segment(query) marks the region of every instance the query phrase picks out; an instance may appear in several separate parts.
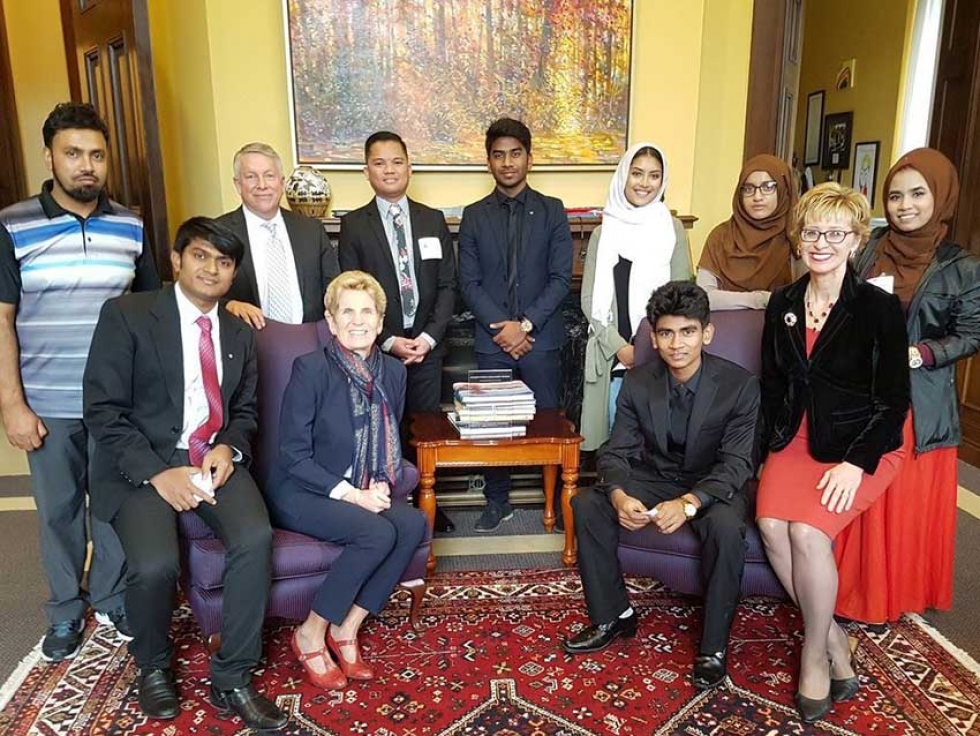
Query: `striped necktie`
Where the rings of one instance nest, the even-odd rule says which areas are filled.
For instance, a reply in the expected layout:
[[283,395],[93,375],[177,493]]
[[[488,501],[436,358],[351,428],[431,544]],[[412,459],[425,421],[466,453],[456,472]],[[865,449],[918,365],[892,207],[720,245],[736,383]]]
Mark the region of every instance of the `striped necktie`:
[[290,297],[292,290],[285,245],[278,235],[278,223],[274,221],[262,223],[262,227],[269,232],[267,255],[267,275],[265,311],[267,317],[280,322],[291,323],[293,319],[292,303]]
[[199,351],[203,385],[209,409],[209,419],[189,436],[188,447],[190,462],[199,467],[210,447],[210,438],[221,428],[223,421],[223,409],[221,392],[217,374],[217,365],[214,345],[211,337],[212,323],[208,317],[203,315],[195,321],[200,328]]

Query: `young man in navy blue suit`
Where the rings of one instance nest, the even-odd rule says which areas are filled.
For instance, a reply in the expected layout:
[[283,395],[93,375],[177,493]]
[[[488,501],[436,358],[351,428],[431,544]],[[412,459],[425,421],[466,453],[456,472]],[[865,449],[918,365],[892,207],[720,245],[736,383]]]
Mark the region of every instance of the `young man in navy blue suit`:
[[[489,170],[497,184],[493,193],[464,209],[459,232],[460,285],[462,296],[475,318],[475,347],[479,369],[510,369],[532,389],[539,409],[558,407],[560,400],[561,371],[560,350],[566,336],[560,306],[569,290],[572,266],[571,234],[563,203],[558,199],[544,196],[527,186],[527,175],[532,165],[531,132],[522,122],[504,117],[490,125],[485,136]],[[487,504],[475,530],[489,533],[513,515],[509,502],[510,476],[506,468],[488,468],[485,472]]]

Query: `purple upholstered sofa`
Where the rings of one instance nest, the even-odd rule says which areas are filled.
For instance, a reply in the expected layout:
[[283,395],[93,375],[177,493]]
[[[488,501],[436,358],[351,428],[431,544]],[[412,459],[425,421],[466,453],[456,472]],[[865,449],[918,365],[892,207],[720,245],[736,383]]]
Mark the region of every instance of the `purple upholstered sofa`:
[[[260,488],[266,483],[278,451],[278,429],[282,397],[291,374],[294,359],[324,345],[331,338],[325,321],[290,326],[268,320],[266,327],[256,333],[259,380],[258,388],[259,428],[255,444],[252,472]],[[302,621],[309,612],[314,594],[343,548],[336,545],[283,529],[274,529],[272,582],[266,616]],[[181,584],[196,619],[213,649],[219,644],[224,564],[224,548],[220,541],[194,512],[185,512],[180,515],[181,550]],[[404,574],[401,585],[412,594],[411,623],[416,628],[425,588],[424,576],[431,543],[431,533],[427,532]],[[393,496],[403,499],[417,486],[419,475],[414,465],[403,460],[403,481],[393,492]]]
[[[689,594],[701,595],[703,590],[700,568],[700,541],[686,524],[673,534],[662,534],[651,524],[638,531],[621,530],[618,554],[624,574],[656,578],[673,590]],[[762,310],[714,311],[710,317],[716,329],[714,339],[706,349],[711,353],[732,361],[759,375],[761,360],[761,337],[764,314]],[[751,481],[748,490],[750,501],[747,513],[748,518],[746,539],[747,549],[742,585],[742,595],[765,595],[785,598],[785,593],[768,562],[754,519],[756,482]],[[635,366],[659,359],[651,344],[649,323],[643,319],[635,337]]]

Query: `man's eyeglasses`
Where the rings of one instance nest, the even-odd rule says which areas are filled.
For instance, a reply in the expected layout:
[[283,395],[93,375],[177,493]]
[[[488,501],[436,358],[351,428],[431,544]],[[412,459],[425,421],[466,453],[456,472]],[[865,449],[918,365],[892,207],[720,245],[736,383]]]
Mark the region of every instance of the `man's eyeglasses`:
[[777,182],[773,180],[768,180],[759,185],[744,184],[739,188],[743,197],[753,197],[757,191],[761,191],[765,195],[769,196],[777,192]]
[[799,232],[800,241],[808,243],[817,243],[822,235],[827,243],[833,245],[838,245],[844,242],[847,236],[854,232],[847,230],[834,230],[822,231],[812,228],[804,228]]

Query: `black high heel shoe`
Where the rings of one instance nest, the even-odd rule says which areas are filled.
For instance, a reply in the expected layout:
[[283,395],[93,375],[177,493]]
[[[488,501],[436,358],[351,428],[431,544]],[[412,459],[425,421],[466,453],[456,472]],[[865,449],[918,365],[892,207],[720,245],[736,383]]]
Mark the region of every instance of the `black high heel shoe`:
[[[854,697],[860,689],[859,677],[856,674],[852,677],[837,679],[831,678],[830,691],[830,697],[834,703],[838,703],[846,701]],[[854,669],[854,654],[857,648],[857,641],[848,637],[849,649],[850,656],[849,661],[851,668]]]
[[797,710],[803,722],[808,724],[819,720],[830,711],[833,703],[832,697],[829,693],[825,698],[819,699],[811,699],[797,692],[794,699]]

